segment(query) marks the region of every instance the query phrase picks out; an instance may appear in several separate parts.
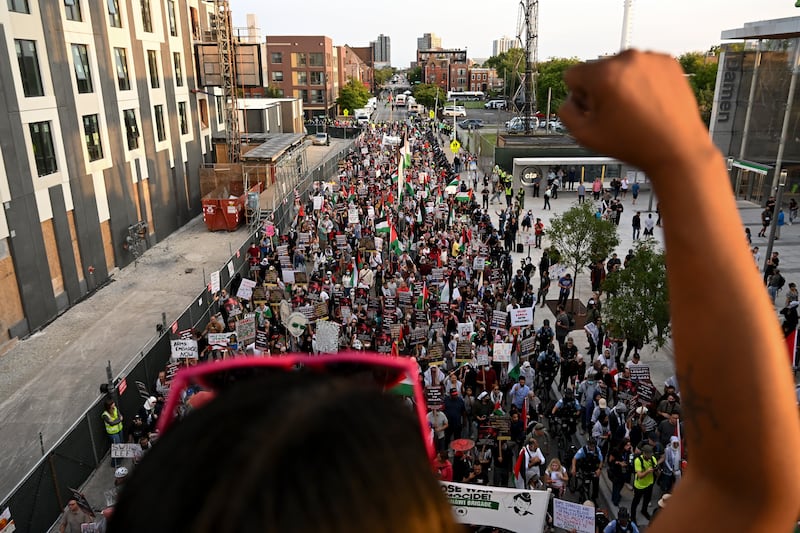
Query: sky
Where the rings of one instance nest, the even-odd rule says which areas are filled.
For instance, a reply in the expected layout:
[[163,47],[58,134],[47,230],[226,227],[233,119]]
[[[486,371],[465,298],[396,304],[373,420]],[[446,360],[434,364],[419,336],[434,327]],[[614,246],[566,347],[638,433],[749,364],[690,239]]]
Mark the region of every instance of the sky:
[[[520,3],[509,0],[480,1],[474,0],[407,0],[391,2],[356,0],[301,0],[297,2],[267,2],[263,0],[230,0],[235,26],[246,26],[246,13],[257,15],[261,35],[328,35],[336,45],[366,46],[380,34],[391,37],[391,58],[393,66],[406,69],[415,58],[416,39],[424,33],[433,33],[441,37],[444,48],[466,48],[470,58],[488,58],[492,53],[492,41],[503,36],[516,37]],[[747,22],[800,15],[792,0],[634,0],[631,42],[633,47],[679,55],[688,51],[703,51],[720,42],[720,31],[741,27]],[[539,61],[554,57],[573,57],[588,59],[619,51],[624,0],[539,0]]]

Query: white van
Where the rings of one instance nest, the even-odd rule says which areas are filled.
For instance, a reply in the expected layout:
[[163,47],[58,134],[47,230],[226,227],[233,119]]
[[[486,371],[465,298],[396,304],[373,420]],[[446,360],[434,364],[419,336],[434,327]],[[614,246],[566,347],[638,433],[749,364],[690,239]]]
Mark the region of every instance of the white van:
[[369,122],[372,112],[371,108],[362,108],[354,110],[354,117],[359,124],[364,124]]

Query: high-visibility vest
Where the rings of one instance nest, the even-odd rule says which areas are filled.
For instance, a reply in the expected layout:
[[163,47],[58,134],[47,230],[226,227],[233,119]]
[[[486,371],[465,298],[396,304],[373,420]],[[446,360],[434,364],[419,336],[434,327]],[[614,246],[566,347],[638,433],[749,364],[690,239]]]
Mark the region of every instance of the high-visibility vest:
[[111,435],[116,434],[122,431],[123,427],[122,421],[115,424],[108,423],[112,420],[115,420],[119,418],[118,412],[118,408],[115,406],[111,413],[103,412],[102,416],[107,434]]

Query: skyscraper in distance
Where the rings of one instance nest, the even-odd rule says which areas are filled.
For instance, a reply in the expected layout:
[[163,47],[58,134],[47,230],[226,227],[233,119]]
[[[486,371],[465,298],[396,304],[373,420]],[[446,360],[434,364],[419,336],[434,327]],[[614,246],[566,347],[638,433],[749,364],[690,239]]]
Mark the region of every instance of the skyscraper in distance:
[[506,52],[512,48],[518,47],[516,43],[516,40],[507,36],[504,36],[499,39],[493,41],[493,51],[492,55],[496,56],[502,53]]

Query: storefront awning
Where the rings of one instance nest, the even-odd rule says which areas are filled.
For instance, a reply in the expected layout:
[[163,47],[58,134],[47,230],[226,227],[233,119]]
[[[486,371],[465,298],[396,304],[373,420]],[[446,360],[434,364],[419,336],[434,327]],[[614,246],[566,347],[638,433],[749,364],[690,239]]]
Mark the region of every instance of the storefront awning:
[[738,160],[734,159],[732,165],[733,167],[740,168],[744,170],[751,171],[763,175],[767,175],[773,167],[745,160]]

